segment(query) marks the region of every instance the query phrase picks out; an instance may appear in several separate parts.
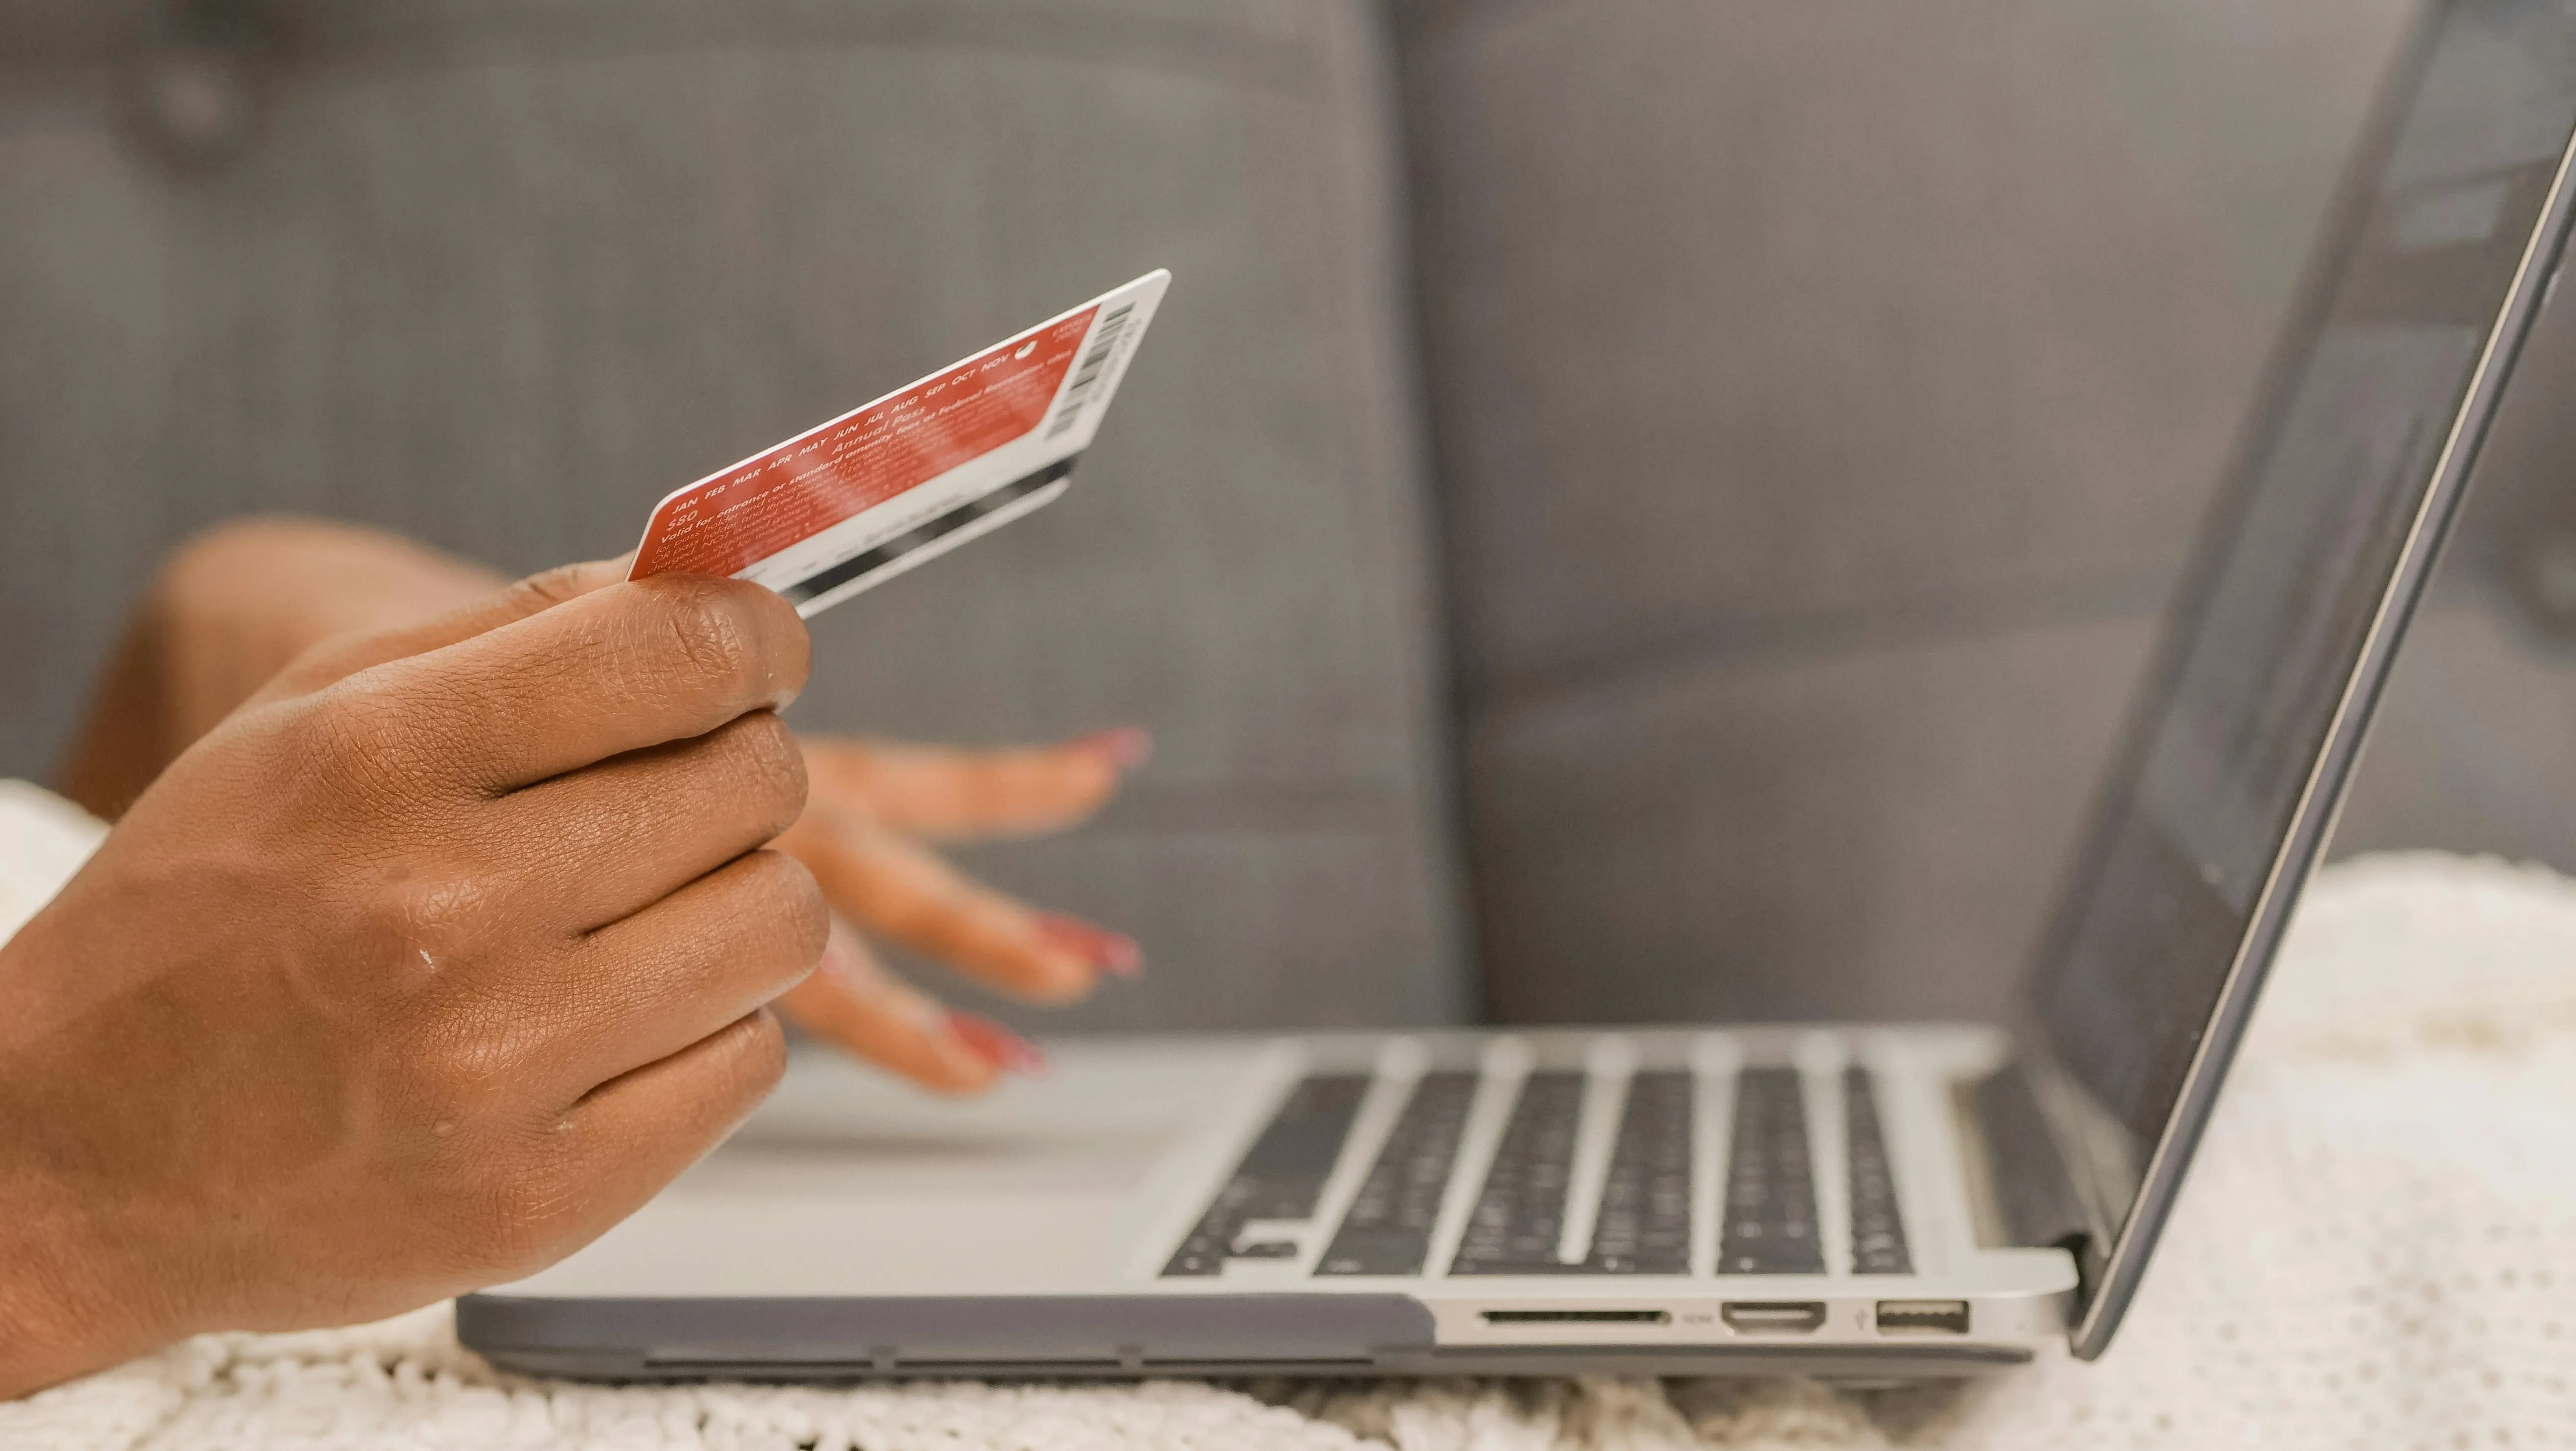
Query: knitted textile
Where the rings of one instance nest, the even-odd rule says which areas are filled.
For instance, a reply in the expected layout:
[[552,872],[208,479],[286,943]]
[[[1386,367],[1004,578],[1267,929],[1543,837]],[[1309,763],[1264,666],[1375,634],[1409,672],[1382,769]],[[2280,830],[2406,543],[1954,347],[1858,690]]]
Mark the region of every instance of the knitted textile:
[[[823,1448],[827,1451],[1039,1451],[1101,1447],[1250,1451],[1381,1446],[1421,1451],[1740,1447],[2519,1447],[2576,1445],[2576,884],[2538,869],[2420,854],[2370,859],[2326,872],[2310,895],[2141,1299],[2108,1359],[2088,1367],[2059,1356],[1972,1383],[1854,1395],[1788,1381],[1308,1382],[1228,1387],[1172,1382],[1102,1387],[923,1384],[839,1390],[721,1385],[613,1389],[500,1375],[456,1345],[445,1306],[355,1330],[209,1338],[0,1408],[0,1448],[131,1448]],[[12,801],[0,794],[0,871],[28,864],[6,846]]]

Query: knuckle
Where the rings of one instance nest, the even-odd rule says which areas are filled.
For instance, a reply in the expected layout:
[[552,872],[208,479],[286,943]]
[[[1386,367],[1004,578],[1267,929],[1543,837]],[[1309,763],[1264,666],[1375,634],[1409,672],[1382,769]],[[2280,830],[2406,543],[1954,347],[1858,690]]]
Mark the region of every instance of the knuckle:
[[829,908],[817,881],[802,863],[782,852],[764,849],[747,857],[748,889],[757,904],[747,920],[763,940],[775,943],[780,953],[802,967],[810,965],[821,956],[830,929]]
[[639,596],[660,622],[661,636],[654,642],[679,660],[678,668],[709,684],[756,698],[784,698],[802,689],[810,664],[810,646],[803,622],[783,597],[764,587],[739,580],[689,575],[662,575],[639,582]]
[[520,1136],[529,1110],[532,1079],[540,1076],[556,1040],[552,1015],[529,1003],[477,990],[431,993],[406,1020],[414,1027],[400,1098],[413,1123],[428,1126],[434,1139],[451,1144],[479,1146]]
[[293,744],[325,764],[342,767],[368,768],[383,760],[388,753],[391,722],[357,691],[330,691],[303,701],[293,713],[288,732],[299,739]]
[[500,1060],[506,1056],[487,1043],[466,1051],[431,1053],[411,1072],[408,1097],[415,1111],[440,1137],[452,1137],[465,1130],[486,1128],[511,1111],[513,1073]]
[[[468,1233],[487,1269],[506,1272],[548,1263],[560,1256],[575,1232],[585,1198],[577,1177],[560,1153],[547,1152],[550,1145],[501,1156],[473,1201],[476,1207]],[[539,1140],[561,1137],[540,1129]]]
[[727,763],[725,789],[772,827],[771,835],[786,829],[803,812],[808,788],[804,756],[792,730],[773,712],[762,711],[740,718],[727,729]]
[[686,676],[716,689],[756,689],[765,673],[739,592],[729,582],[689,576],[666,576],[647,581],[648,597],[656,603],[664,650]]
[[295,700],[286,710],[276,742],[304,796],[320,798],[307,807],[328,806],[330,816],[379,818],[403,812],[403,802],[421,791],[432,773],[432,762],[423,751],[425,713],[405,710],[400,703],[346,684]]

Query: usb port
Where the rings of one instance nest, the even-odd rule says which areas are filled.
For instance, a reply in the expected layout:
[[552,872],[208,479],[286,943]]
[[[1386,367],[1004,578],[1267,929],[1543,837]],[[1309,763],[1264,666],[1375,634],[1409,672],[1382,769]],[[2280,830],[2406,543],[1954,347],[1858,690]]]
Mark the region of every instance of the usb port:
[[1648,1309],[1590,1309],[1528,1310],[1489,1310],[1482,1312],[1482,1319],[1491,1324],[1669,1324],[1670,1316],[1667,1311]]
[[1823,1302],[1724,1302],[1720,1310],[1721,1320],[1737,1332],[1751,1334],[1800,1334],[1813,1332],[1824,1324],[1827,1312]]
[[1876,1305],[1876,1327],[1882,1334],[1968,1334],[1970,1327],[1969,1305],[1963,1300],[1881,1300]]

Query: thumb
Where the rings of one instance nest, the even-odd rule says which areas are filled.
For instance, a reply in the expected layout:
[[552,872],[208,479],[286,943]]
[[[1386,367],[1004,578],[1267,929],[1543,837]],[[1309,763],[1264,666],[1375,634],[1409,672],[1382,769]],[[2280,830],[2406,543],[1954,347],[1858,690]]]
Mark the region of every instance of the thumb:
[[521,579],[486,598],[425,621],[388,630],[335,637],[313,646],[263,687],[248,704],[253,706],[315,692],[361,671],[456,644],[625,579],[632,559],[632,555],[560,566]]

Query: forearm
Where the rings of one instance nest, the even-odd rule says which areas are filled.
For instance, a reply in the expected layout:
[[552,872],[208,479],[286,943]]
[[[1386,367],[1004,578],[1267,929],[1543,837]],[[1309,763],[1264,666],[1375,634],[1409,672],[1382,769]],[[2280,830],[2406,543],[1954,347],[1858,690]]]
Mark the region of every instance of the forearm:
[[500,578],[481,567],[373,530],[307,519],[261,519],[220,526],[175,551],[141,602],[101,681],[62,772],[62,793],[103,818],[114,819],[183,750],[305,650],[330,636],[398,627],[445,612],[492,592]]

